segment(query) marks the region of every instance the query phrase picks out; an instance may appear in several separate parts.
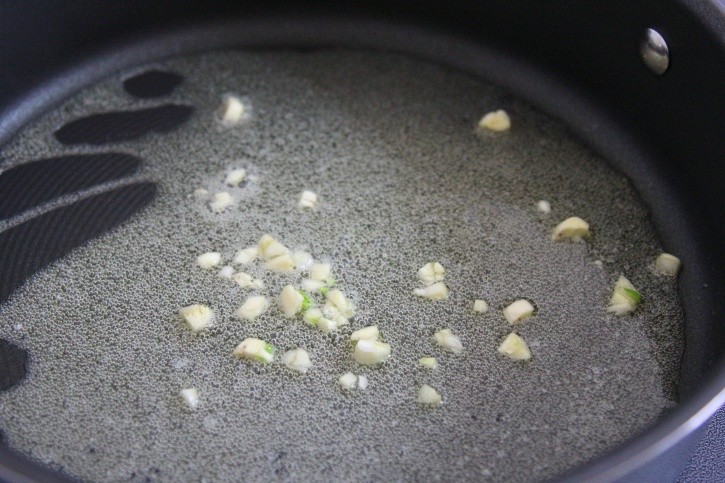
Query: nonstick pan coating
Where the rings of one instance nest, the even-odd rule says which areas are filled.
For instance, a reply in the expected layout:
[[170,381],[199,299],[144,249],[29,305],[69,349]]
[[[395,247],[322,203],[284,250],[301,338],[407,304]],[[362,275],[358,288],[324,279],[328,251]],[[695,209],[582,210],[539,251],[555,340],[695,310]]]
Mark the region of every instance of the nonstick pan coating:
[[[332,44],[390,49],[410,53],[449,64],[489,78],[569,122],[580,136],[605,155],[633,180],[646,202],[652,207],[656,223],[676,251],[689,254],[685,262],[690,271],[683,274],[683,291],[688,317],[688,349],[695,345],[698,349],[688,350],[683,367],[683,407],[653,431],[633,444],[634,449],[649,448],[651,457],[668,445],[653,446],[654,441],[663,442],[663,435],[676,433],[675,428],[706,405],[723,386],[717,380],[698,393],[692,390],[706,374],[705,368],[717,364],[722,346],[721,333],[716,332],[717,324],[710,314],[717,313],[714,298],[722,286],[722,275],[713,276],[720,255],[716,249],[708,249],[708,240],[720,233],[700,217],[694,218],[695,205],[668,170],[676,168],[659,169],[663,164],[677,164],[670,156],[663,157],[660,151],[651,147],[655,140],[636,142],[649,137],[638,130],[625,129],[632,119],[615,124],[609,119],[621,120],[615,115],[601,113],[601,98],[586,101],[539,70],[532,72],[528,66],[470,41],[411,28],[394,27],[388,24],[360,22],[356,26],[345,22],[287,20],[250,22],[243,29],[237,24],[229,24],[203,30],[186,30],[161,39],[148,40],[124,49],[115,49],[47,84],[19,108],[7,110],[2,120],[5,139],[12,133],[12,129],[84,83],[91,83],[109,72],[144,61],[176,53],[229,45],[272,46],[294,43],[305,46]],[[711,144],[692,142],[698,149],[697,163],[715,162],[722,153],[722,142],[710,136]],[[616,471],[627,471],[642,460],[621,452],[600,463],[599,469],[616,467]],[[712,106],[700,106],[701,122],[714,119],[707,114],[718,108],[717,102]],[[717,56],[709,76],[716,78],[723,73]],[[687,179],[687,183],[707,185],[718,181],[715,177],[708,180]],[[709,330],[711,335],[701,345],[698,340]],[[715,199],[709,208],[717,207],[722,202]],[[705,283],[709,291],[704,299],[702,287]],[[672,78],[679,73],[673,67]],[[706,78],[705,87],[713,80]],[[452,59],[449,52],[457,53]]]

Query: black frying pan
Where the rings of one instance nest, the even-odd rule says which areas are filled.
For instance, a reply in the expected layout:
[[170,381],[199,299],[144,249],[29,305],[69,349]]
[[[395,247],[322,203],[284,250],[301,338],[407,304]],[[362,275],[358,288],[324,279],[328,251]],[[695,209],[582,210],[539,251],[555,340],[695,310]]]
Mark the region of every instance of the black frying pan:
[[[686,315],[686,344],[679,389],[681,405],[656,425],[612,453],[569,475],[572,479],[615,479],[626,475],[638,481],[673,477],[688,459],[700,433],[698,429],[725,399],[725,326],[723,322],[725,211],[723,164],[725,152],[722,130],[725,111],[725,16],[722,5],[716,1],[529,2],[512,0],[476,2],[387,2],[362,6],[323,2],[305,8],[272,2],[264,5],[238,5],[234,2],[104,3],[3,2],[0,11],[0,143],[6,142],[19,128],[66,97],[118,69],[170,55],[230,46],[257,47],[292,46],[304,48],[331,45],[362,47],[406,53],[462,69],[495,82],[569,124],[578,135],[630,177],[649,207],[668,250],[682,255],[686,269],[680,280]],[[117,193],[101,207],[94,203],[73,213],[57,213],[57,219],[23,225],[0,244],[0,303],[31,274],[91,238],[122,222],[154,195],[152,187]],[[12,480],[61,478],[19,455],[0,448],[0,477]],[[669,65],[664,75],[645,64],[640,54],[641,41],[649,27],[660,33],[669,46]],[[37,202],[5,189],[0,194],[17,208]],[[37,173],[22,174],[5,186],[25,185],[32,193]],[[114,177],[133,171],[134,159],[118,158]],[[3,364],[13,358],[13,369],[21,355],[2,347]],[[9,383],[23,376],[21,371],[1,375]],[[65,161],[81,172],[86,159]],[[83,183],[97,184],[103,179],[84,179]]]

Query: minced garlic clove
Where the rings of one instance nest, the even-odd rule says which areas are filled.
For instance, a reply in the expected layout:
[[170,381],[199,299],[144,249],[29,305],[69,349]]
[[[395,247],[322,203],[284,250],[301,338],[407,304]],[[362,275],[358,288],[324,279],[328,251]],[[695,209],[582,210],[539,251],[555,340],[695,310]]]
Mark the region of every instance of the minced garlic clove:
[[289,249],[281,243],[266,233],[261,238],[258,244],[259,256],[264,260],[269,260],[279,256],[289,254]]
[[224,183],[230,186],[237,187],[245,179],[246,175],[246,170],[241,168],[237,169],[234,169],[227,174],[225,178]]
[[290,285],[286,285],[283,289],[279,296],[279,300],[283,313],[288,317],[294,317],[301,309],[304,299],[303,295],[297,289]]
[[326,296],[326,307],[334,307],[344,317],[348,319],[354,316],[354,307],[348,298],[347,299],[343,292],[338,289],[333,289],[328,292]]
[[340,325],[337,321],[323,317],[318,319],[315,325],[317,328],[319,330],[326,334],[330,332],[336,331]]
[[287,352],[282,355],[282,361],[288,369],[301,373],[306,373],[312,365],[308,352],[300,347]]
[[418,276],[421,281],[427,285],[431,285],[437,282],[444,280],[445,276],[445,269],[440,263],[436,262],[430,262],[421,267],[418,271]]
[[359,364],[366,365],[374,365],[383,362],[389,358],[391,353],[391,346],[388,344],[383,342],[372,340],[360,340],[355,344],[354,354],[354,358]]
[[627,278],[621,275],[614,286],[613,293],[607,311],[615,314],[616,315],[622,315],[634,311],[641,299],[641,295],[639,293]]
[[417,398],[417,402],[424,405],[435,406],[439,406],[442,402],[442,398],[440,394],[433,388],[426,384],[424,384],[419,388]]
[[672,276],[676,276],[681,268],[681,263],[680,259],[670,254],[666,253],[660,254],[655,261],[655,267],[657,271],[665,275]]
[[269,269],[274,271],[283,272],[290,272],[294,270],[295,264],[292,258],[289,254],[283,254],[270,259],[266,262],[265,266]]
[[274,346],[258,338],[247,338],[238,345],[233,351],[233,355],[237,357],[254,360],[258,362],[269,363],[274,359],[275,350]]
[[262,280],[254,278],[250,275],[243,272],[239,272],[231,276],[237,284],[243,288],[250,290],[260,290],[264,288],[264,284]]
[[562,222],[553,229],[551,237],[553,241],[558,241],[568,239],[577,242],[581,241],[582,239],[590,236],[589,225],[586,221],[578,217],[570,217]]
[[248,247],[237,252],[233,260],[233,264],[238,264],[245,265],[250,263],[256,259],[259,253],[258,247]]
[[519,299],[503,309],[503,314],[507,321],[512,324],[519,323],[531,317],[535,310],[534,306],[527,300],[523,299]]
[[323,288],[326,287],[326,283],[322,281],[308,279],[304,279],[301,283],[301,288],[308,292],[314,292],[319,291]]
[[220,192],[213,195],[212,200],[209,204],[211,210],[215,213],[220,213],[224,211],[228,207],[233,204],[233,199],[228,192]]
[[484,115],[479,122],[478,125],[480,129],[487,129],[496,132],[500,132],[509,130],[511,126],[510,118],[506,111],[498,109],[500,110],[490,112]]
[[448,289],[446,285],[442,282],[437,282],[427,287],[415,289],[413,293],[418,296],[430,299],[431,300],[440,300],[448,298]]
[[331,265],[328,263],[314,263],[310,268],[309,273],[309,277],[311,280],[322,281],[326,281],[330,277],[331,271]]
[[218,111],[219,118],[224,125],[229,126],[238,124],[244,118],[244,105],[240,98],[232,95],[228,95],[223,98]]
[[438,366],[437,360],[433,357],[424,357],[419,359],[419,365],[426,368],[430,369],[435,370]]
[[219,270],[218,275],[221,278],[230,279],[233,277],[234,271],[233,267],[227,265],[223,267]]
[[315,327],[322,318],[323,318],[323,314],[321,310],[316,308],[312,308],[304,312],[303,316],[303,320],[307,323]]
[[368,380],[367,376],[363,375],[359,375],[361,376],[358,376],[358,389],[364,390],[367,389],[368,385]]
[[269,304],[267,298],[263,296],[250,296],[234,314],[239,318],[249,320],[253,320],[263,313],[267,308]]
[[549,202],[544,200],[541,200],[537,202],[537,209],[540,213],[545,214],[549,214],[551,211],[551,206]]
[[195,388],[188,388],[180,391],[179,395],[190,410],[196,410],[199,404],[199,391]]
[[342,389],[347,390],[351,390],[355,388],[357,381],[357,376],[351,372],[348,372],[339,377],[338,382]]
[[305,251],[295,251],[291,256],[294,263],[296,269],[304,271],[309,269],[313,264],[313,258],[311,254]]
[[315,208],[317,204],[318,200],[317,194],[311,191],[306,190],[301,193],[300,198],[298,205],[301,208]]
[[179,316],[183,318],[189,326],[193,332],[197,332],[211,325],[214,319],[214,313],[209,307],[199,304],[195,304],[183,308],[179,310]]
[[451,351],[455,353],[461,353],[463,350],[463,346],[461,341],[459,337],[453,334],[450,329],[446,328],[439,331],[434,334],[434,338],[438,345]]
[[368,340],[378,340],[380,334],[379,330],[377,326],[373,325],[354,331],[349,338],[353,341]]
[[531,359],[531,353],[529,347],[523,339],[515,333],[510,333],[504,340],[498,348],[498,352],[514,360],[527,360]]
[[479,313],[484,313],[488,311],[489,307],[488,303],[484,300],[476,299],[473,304],[473,311]]
[[193,193],[196,198],[200,200],[204,200],[208,198],[210,194],[208,190],[201,188],[197,188]]
[[207,252],[197,257],[196,262],[198,266],[205,269],[209,269],[217,267],[221,262],[221,253],[217,252]]

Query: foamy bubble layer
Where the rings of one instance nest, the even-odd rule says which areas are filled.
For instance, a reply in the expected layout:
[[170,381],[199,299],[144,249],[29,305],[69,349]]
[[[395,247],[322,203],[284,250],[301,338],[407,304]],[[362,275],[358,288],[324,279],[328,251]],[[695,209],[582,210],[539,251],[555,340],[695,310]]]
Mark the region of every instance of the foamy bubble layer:
[[[158,197],[145,211],[120,228],[92,242],[35,276],[0,311],[0,335],[29,349],[33,357],[28,380],[0,396],[0,425],[10,446],[83,479],[360,481],[365,480],[525,480],[546,478],[601,453],[644,428],[671,406],[683,340],[683,316],[673,279],[657,276],[650,266],[661,249],[645,208],[627,180],[573,139],[562,126],[492,86],[448,69],[394,55],[338,51],[315,52],[217,53],[173,59],[156,66],[186,77],[164,101],[195,106],[191,119],[174,131],[112,145],[145,160],[138,176],[159,183]],[[200,253],[219,250],[226,265],[238,250],[254,244],[264,232],[333,265],[333,276],[358,309],[351,325],[327,336],[273,308],[252,322],[232,317],[250,292],[194,263]],[[73,118],[103,111],[153,106],[155,102],[132,99],[123,92],[123,72],[79,94],[26,129],[3,152],[6,166],[59,153],[52,131]],[[300,346],[309,352],[313,367],[304,375],[287,370],[279,360],[266,366],[232,358],[232,349],[247,336],[272,342],[280,353]],[[534,302],[537,312],[517,330],[534,353],[531,363],[515,363],[495,350],[511,329],[500,310],[520,297]],[[353,361],[349,333],[376,324],[392,349],[392,358],[377,368],[360,367]],[[445,266],[449,299],[435,302],[413,296],[419,267],[433,260]],[[604,311],[619,273],[626,275],[644,296],[636,314],[618,318]],[[255,112],[244,124],[226,128],[214,120],[221,93],[240,92]],[[550,229],[572,215],[589,221],[593,237],[582,244],[551,242]],[[178,308],[197,303],[208,305],[217,314],[212,329],[195,335],[178,319]],[[258,261],[241,269],[265,282],[264,294],[272,296],[301,276],[270,273]],[[512,129],[504,133],[477,133],[479,116],[500,107],[511,115]],[[198,188],[231,194],[234,204],[218,215],[192,193]],[[447,326],[463,340],[463,354],[453,354],[436,345],[431,335]],[[341,392],[336,379],[346,371],[369,376],[367,391]],[[420,385],[429,384],[443,396],[443,406],[431,410],[415,403]],[[189,412],[178,395],[181,388],[199,389],[199,409]],[[247,178],[238,188],[223,185],[229,168],[246,168]],[[300,210],[297,205],[303,189],[320,195],[315,210]],[[440,366],[434,372],[417,364],[423,356],[435,356]],[[487,300],[492,309],[483,314],[471,311],[473,299]],[[551,214],[539,213],[536,202],[550,201]],[[69,147],[63,153],[95,151],[99,148]]]

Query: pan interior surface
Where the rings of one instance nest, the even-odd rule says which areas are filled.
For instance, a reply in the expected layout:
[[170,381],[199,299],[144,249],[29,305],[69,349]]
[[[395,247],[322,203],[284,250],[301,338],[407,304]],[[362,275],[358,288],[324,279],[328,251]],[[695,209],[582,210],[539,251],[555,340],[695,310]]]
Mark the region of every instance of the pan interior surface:
[[[674,407],[683,340],[683,312],[674,281],[655,272],[652,262],[662,251],[647,210],[628,180],[575,140],[564,127],[504,91],[459,72],[398,55],[339,50],[218,53],[175,58],[117,74],[81,92],[22,131],[1,153],[4,169],[53,156],[121,151],[143,160],[133,177],[65,198],[67,204],[133,183],[155,183],[155,200],[125,224],[88,243],[32,277],[1,309],[0,335],[31,353],[30,374],[22,384],[0,394],[0,426],[10,447],[71,475],[87,479],[340,480],[421,478],[522,480],[548,478],[609,450]],[[273,308],[254,321],[240,321],[232,315],[250,293],[194,263],[199,254],[218,250],[228,263],[239,249],[255,244],[265,232],[332,265],[337,284],[359,309],[350,326],[327,336]],[[81,120],[107,112],[151,112],[164,106],[189,106],[182,123],[159,122],[138,136],[98,135],[77,127]],[[306,375],[291,373],[279,361],[267,366],[235,360],[230,352],[245,337],[265,338],[281,352],[301,346],[310,352],[313,366]],[[353,361],[349,332],[374,323],[392,348],[392,358],[379,368],[362,368]],[[123,90],[124,79],[149,71],[170,72],[184,80],[159,98],[138,98]],[[450,298],[434,302],[413,297],[419,267],[434,260],[445,266]],[[619,318],[605,311],[613,284],[619,275],[626,275],[644,296],[636,313]],[[218,314],[213,328],[193,336],[178,318],[178,309],[193,303],[206,303]],[[552,242],[551,228],[570,215],[588,220],[594,236],[585,243]],[[514,329],[530,344],[533,358],[528,364],[507,360],[495,348]],[[232,93],[245,102],[246,120],[233,128],[220,125],[216,112],[223,95]],[[271,274],[261,263],[242,269],[265,281],[264,295],[274,298],[287,283],[299,284],[301,275]],[[537,314],[513,329],[500,310],[520,297],[533,301]],[[480,132],[476,127],[483,113],[504,108],[512,118],[512,129],[503,133]],[[432,342],[433,333],[447,326],[462,338],[464,353],[451,355]],[[198,188],[231,194],[235,203],[219,215],[193,193]],[[422,408],[414,399],[422,383],[437,388],[445,401],[440,408]],[[342,392],[336,379],[347,370],[369,377],[368,389]],[[198,410],[187,411],[177,394],[188,386],[200,389]],[[316,210],[299,210],[297,203],[301,190],[314,190],[321,198]],[[246,169],[249,178],[239,187],[224,186],[224,175],[235,166]],[[47,205],[2,225],[7,230],[47,211]],[[486,299],[492,308],[485,315],[471,312],[473,299]],[[436,356],[440,365],[435,372],[417,365],[423,356]],[[536,210],[539,199],[551,203],[550,215]]]

